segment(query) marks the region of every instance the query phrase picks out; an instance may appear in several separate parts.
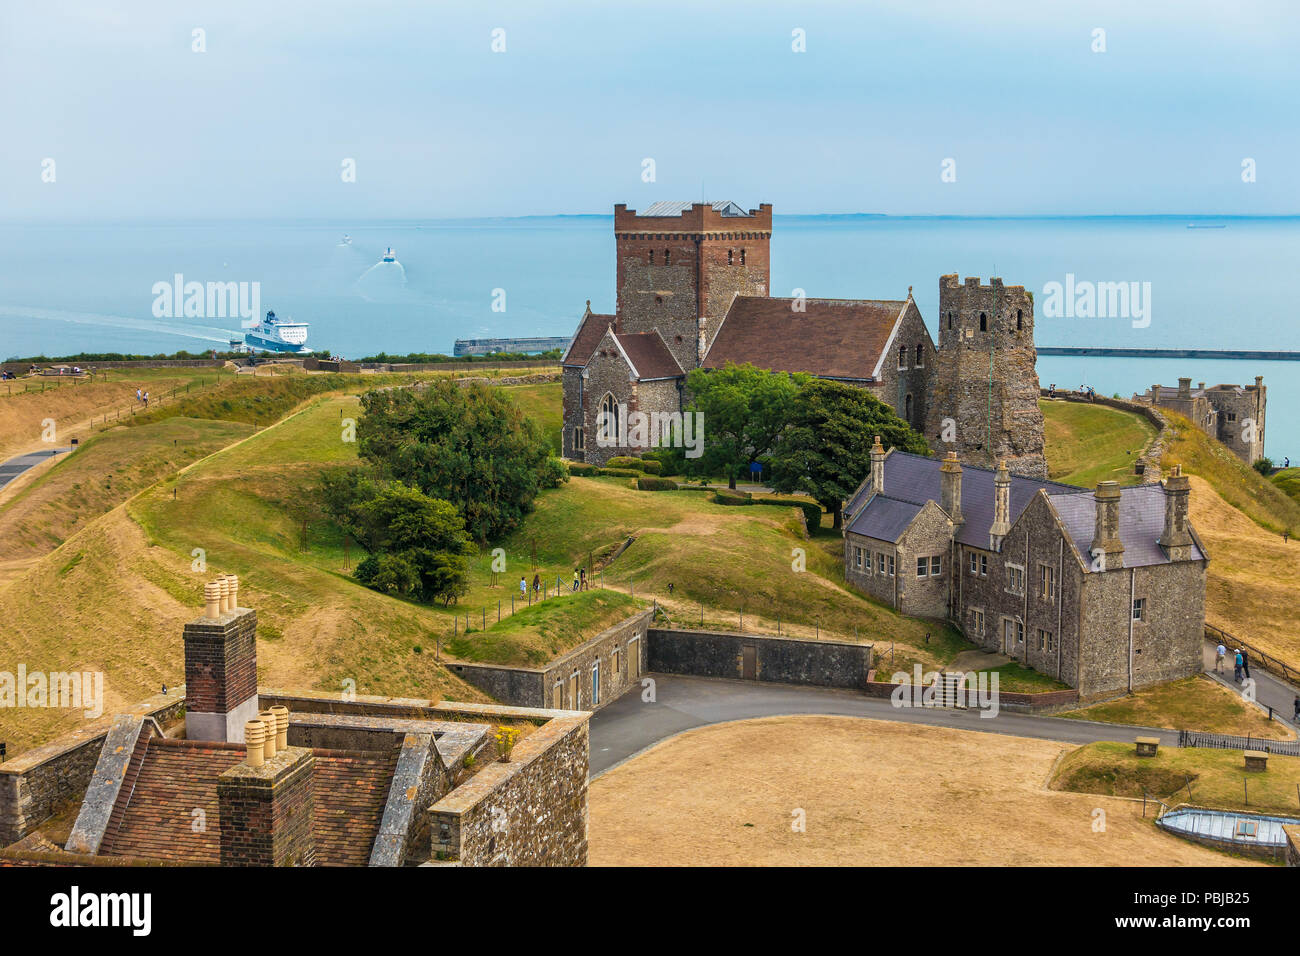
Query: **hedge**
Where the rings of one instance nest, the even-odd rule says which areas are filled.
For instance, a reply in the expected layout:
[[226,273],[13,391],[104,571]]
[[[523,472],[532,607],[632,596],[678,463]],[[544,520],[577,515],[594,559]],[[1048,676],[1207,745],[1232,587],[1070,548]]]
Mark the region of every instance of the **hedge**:
[[798,507],[804,512],[805,522],[809,531],[814,532],[820,527],[822,512],[821,506],[813,501],[795,501],[772,498],[761,498],[753,501],[757,504],[764,504],[788,507]]
[[642,476],[641,472],[632,469],[610,468],[601,468],[596,471],[597,476],[638,478]]
[[677,490],[677,483],[673,480],[647,476],[643,476],[637,480],[637,489],[644,491],[654,491]]
[[613,456],[606,463],[607,467],[633,469],[650,474],[659,475],[662,469],[660,462],[627,456]]
[[725,505],[748,505],[753,503],[752,496],[749,492],[736,492],[728,490],[716,490],[712,498],[715,503]]
[[570,475],[587,476],[593,476],[597,474],[599,470],[595,465],[583,462],[574,462],[570,461],[566,462]]

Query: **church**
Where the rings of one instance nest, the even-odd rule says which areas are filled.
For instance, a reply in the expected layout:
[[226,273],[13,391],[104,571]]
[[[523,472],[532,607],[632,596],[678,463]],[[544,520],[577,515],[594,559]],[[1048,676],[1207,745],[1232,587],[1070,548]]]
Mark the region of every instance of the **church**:
[[688,408],[687,372],[746,363],[768,370],[804,373],[865,388],[925,436],[934,450],[955,452],[963,463],[993,467],[1004,460],[1012,474],[1046,478],[1033,330],[1033,296],[1022,287],[941,276],[937,344],[913,299],[910,285],[903,298],[821,299],[798,294],[787,298],[770,295],[770,242],[774,220],[770,203],[748,210],[731,201],[710,203],[655,202],[642,212],[615,205],[616,309],[614,314],[592,313],[589,303],[561,361],[563,386],[563,454],[567,459],[600,465],[616,455],[641,454],[647,447],[607,440],[610,434],[630,440],[618,420],[632,414],[671,416]]

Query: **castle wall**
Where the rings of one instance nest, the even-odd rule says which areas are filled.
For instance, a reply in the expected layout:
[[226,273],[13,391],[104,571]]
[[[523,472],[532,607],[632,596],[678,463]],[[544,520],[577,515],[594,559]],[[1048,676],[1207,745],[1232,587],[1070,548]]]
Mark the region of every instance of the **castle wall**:
[[[913,301],[907,308],[882,363],[879,384],[872,386],[872,393],[920,433],[925,431],[929,406],[929,399],[937,357],[935,346],[919,310]],[[922,351],[919,361],[917,355],[918,345]]]
[[[1020,286],[1006,286],[996,277],[986,286],[972,276],[959,285],[956,274],[940,278],[940,308],[936,320],[939,333],[930,404],[927,410],[926,436],[938,451],[955,450],[963,462],[992,467],[1005,458],[1012,473],[1040,479],[1047,476],[1037,374],[1032,295]],[[944,430],[947,419],[952,419],[953,429]]]

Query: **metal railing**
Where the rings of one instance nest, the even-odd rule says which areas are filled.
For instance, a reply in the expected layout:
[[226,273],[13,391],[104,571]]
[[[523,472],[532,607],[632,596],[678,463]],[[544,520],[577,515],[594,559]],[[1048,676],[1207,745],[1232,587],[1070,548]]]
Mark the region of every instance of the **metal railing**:
[[1254,750],[1271,754],[1300,757],[1300,741],[1282,741],[1274,739],[1179,730],[1179,748],[1200,748],[1234,750]]
[[1249,643],[1207,622],[1203,628],[1207,638],[1224,644],[1229,652],[1228,663],[1231,663],[1231,653],[1234,648],[1243,648],[1247,653],[1251,664],[1257,664],[1292,684],[1300,684],[1300,669],[1290,665],[1276,657],[1265,653]]

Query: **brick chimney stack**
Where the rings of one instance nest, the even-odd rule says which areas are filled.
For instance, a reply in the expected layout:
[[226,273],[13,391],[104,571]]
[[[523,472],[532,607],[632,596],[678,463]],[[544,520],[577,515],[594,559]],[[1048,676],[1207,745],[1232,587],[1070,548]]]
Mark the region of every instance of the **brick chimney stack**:
[[999,551],[1003,540],[1010,530],[1010,477],[1006,461],[1001,460],[995,474],[994,519],[990,529],[990,550]]
[[1180,377],[1178,380],[1178,396],[1181,398],[1190,398],[1191,394],[1191,377]]
[[1158,542],[1165,550],[1171,561],[1190,560],[1192,551],[1192,539],[1187,522],[1190,491],[1190,482],[1188,477],[1182,474],[1181,465],[1175,464],[1172,473],[1164,480],[1165,502],[1164,530]]
[[871,489],[873,493],[884,493],[884,463],[886,454],[881,442],[880,436],[876,434],[873,446],[870,451],[870,461]]
[[244,742],[244,725],[258,714],[256,659],[256,611],[238,607],[238,579],[234,575],[222,576],[204,586],[204,615],[184,626],[186,693],[186,734],[188,739],[240,743]]
[[277,747],[277,738],[283,739],[281,725],[287,732],[288,712],[283,708],[274,708],[257,719],[248,721],[244,729],[247,751],[246,761],[223,772],[216,781],[220,819],[220,863],[224,866],[314,866],[316,861],[315,835],[312,826],[314,803],[314,755],[310,749],[290,746]]
[[1123,567],[1123,555],[1124,547],[1120,538],[1119,520],[1121,493],[1118,481],[1100,481],[1094,493],[1096,506],[1094,539],[1090,550],[1097,570],[1110,570]]
[[945,457],[941,466],[941,506],[955,525],[963,524],[964,520],[961,509],[962,469],[955,451],[949,451]]

